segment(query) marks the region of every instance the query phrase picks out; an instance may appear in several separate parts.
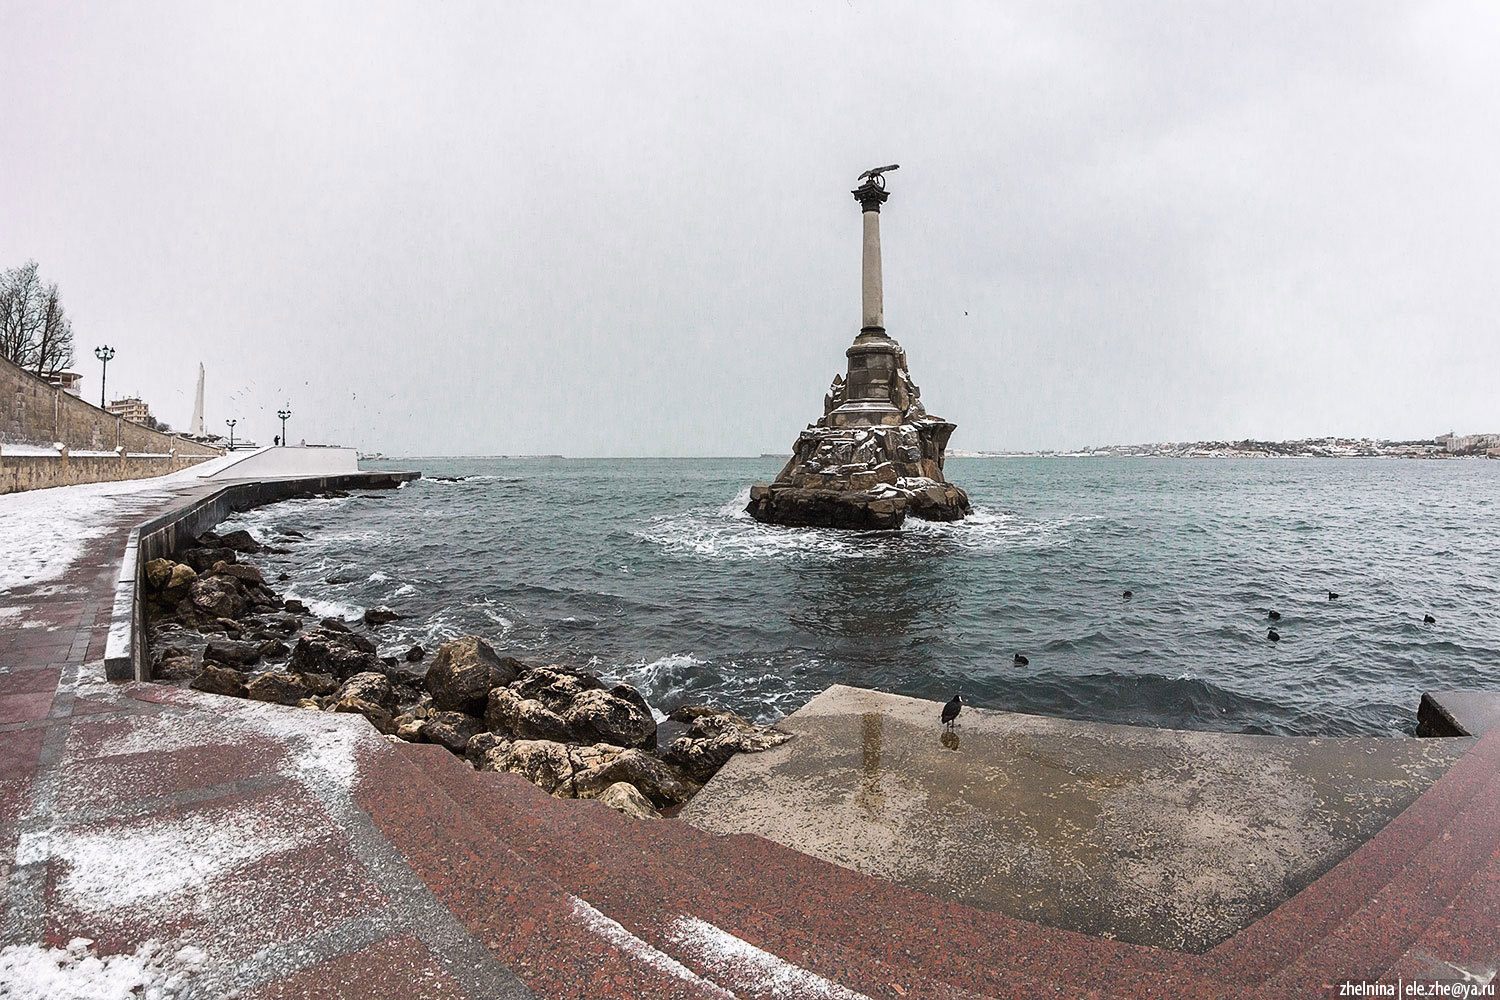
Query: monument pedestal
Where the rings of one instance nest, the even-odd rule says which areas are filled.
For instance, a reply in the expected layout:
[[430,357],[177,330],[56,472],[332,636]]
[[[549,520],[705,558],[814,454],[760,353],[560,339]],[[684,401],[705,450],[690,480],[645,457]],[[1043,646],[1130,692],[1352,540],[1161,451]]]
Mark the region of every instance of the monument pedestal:
[[776,524],[861,529],[898,529],[908,514],[930,520],[956,521],[972,511],[966,493],[943,477],[944,452],[955,425],[927,413],[909,373],[905,351],[884,329],[878,214],[887,196],[879,169],[853,193],[863,208],[863,326],[847,352],[847,374],[835,377],[825,398],[824,415],[798,437],[792,458],[772,483],[753,485],[747,512],[760,521]]

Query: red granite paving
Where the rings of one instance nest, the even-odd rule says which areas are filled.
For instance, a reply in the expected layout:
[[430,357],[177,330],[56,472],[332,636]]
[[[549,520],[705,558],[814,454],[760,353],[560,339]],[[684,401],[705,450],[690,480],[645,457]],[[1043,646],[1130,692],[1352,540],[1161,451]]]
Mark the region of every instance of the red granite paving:
[[[148,938],[196,944],[208,954],[205,990],[251,998],[473,998],[537,996],[597,1000],[644,997],[775,1000],[796,996],[986,1000],[1015,997],[1292,997],[1337,995],[1344,979],[1487,979],[1500,960],[1500,732],[1487,737],[1383,831],[1304,891],[1205,955],[1187,955],[1054,929],[937,899],[804,856],[757,837],[716,837],[671,820],[629,821],[595,803],[554,800],[512,775],[480,774],[438,747],[390,744],[356,717],[329,717],[156,685],[103,685],[100,665],[124,531],[152,511],[140,503],[58,580],[0,595],[0,607],[28,609],[0,620],[0,874],[9,882],[0,943],[60,944],[79,934],[95,938],[102,953],[131,950]],[[762,951],[763,968],[707,951],[683,935],[683,927],[705,927]],[[163,495],[161,509],[184,500]]]
[[333,958],[248,994],[245,1000],[435,1000],[469,1000],[470,996],[420,941],[408,935],[400,935],[359,950]]

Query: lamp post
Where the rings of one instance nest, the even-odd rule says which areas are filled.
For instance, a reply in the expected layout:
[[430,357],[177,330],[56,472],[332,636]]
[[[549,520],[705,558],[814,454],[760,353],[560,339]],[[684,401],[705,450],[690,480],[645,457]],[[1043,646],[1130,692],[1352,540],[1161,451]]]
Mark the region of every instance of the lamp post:
[[234,448],[234,430],[237,420],[235,419],[226,419],[226,423],[230,430],[230,436],[228,450],[232,451]]
[[282,425],[282,433],[281,437],[282,445],[286,446],[288,442],[285,425],[287,420],[293,413],[289,409],[280,409],[277,414],[281,421]]
[[103,364],[101,379],[101,395],[100,408],[105,409],[105,389],[107,378],[107,364],[115,355],[115,350],[107,344],[94,348],[94,354]]

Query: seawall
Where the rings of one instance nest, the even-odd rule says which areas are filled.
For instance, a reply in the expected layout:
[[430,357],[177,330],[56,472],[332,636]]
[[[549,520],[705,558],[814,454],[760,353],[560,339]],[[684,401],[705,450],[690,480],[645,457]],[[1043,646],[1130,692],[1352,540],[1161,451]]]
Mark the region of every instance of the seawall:
[[[6,360],[0,358],[0,446],[6,443],[50,448],[58,442],[75,451],[113,452],[120,448],[132,455],[160,456],[166,455],[214,457],[222,453],[218,449],[168,433],[155,431],[108,412],[29,373]],[[66,484],[99,481],[81,478],[85,468],[79,465]],[[137,478],[133,476],[107,476],[102,479]],[[144,471],[139,476],[153,476],[161,473]]]
[[123,452],[107,455],[71,455],[67,449],[51,454],[8,454],[4,444],[0,444],[0,494],[80,484],[150,478],[169,474],[208,460],[212,455],[192,454],[134,454]]

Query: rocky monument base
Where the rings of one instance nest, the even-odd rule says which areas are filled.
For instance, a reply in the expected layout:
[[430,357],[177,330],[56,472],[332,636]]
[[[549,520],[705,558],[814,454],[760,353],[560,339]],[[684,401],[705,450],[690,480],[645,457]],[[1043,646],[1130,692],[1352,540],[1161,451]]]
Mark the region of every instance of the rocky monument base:
[[942,478],[943,451],[955,425],[935,418],[925,417],[892,426],[858,427],[811,426],[799,436],[794,455],[773,483],[752,485],[748,513],[759,521],[784,525],[873,530],[900,528],[907,515],[935,521],[958,521],[972,510],[966,492]]

